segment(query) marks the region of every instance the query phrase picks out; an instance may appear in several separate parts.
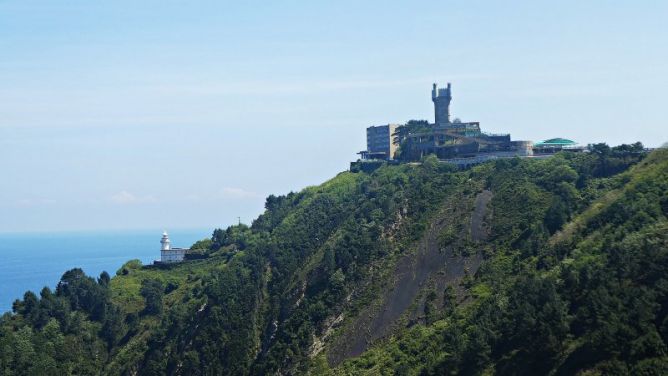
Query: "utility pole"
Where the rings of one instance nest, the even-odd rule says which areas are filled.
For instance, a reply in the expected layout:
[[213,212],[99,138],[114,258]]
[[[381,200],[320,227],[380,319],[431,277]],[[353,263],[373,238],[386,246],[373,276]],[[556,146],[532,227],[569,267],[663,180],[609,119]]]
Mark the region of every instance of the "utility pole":
[[238,224],[240,227],[241,224],[240,217],[238,217]]

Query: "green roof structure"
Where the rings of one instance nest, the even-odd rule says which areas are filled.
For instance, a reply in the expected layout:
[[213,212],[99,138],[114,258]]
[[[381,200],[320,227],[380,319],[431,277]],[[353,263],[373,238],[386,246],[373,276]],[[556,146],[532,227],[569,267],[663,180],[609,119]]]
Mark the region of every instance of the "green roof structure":
[[562,138],[555,138],[551,139],[545,140],[534,145],[536,147],[561,147],[574,146],[577,144],[574,141]]

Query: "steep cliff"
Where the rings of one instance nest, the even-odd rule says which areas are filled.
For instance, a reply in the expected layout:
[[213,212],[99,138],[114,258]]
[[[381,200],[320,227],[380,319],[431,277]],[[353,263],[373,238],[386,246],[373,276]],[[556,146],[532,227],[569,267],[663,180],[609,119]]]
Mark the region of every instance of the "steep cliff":
[[647,156],[622,148],[599,148],[590,154],[561,154],[546,160],[515,159],[494,161],[461,172],[430,157],[418,165],[384,166],[369,174],[344,172],[324,184],[295,193],[267,198],[266,211],[249,226],[241,225],[214,231],[212,238],[192,246],[205,258],[163,267],[141,266],[135,260],[123,266],[114,277],[93,279],[76,270],[66,273],[55,291],[43,290],[40,297],[30,293],[15,303],[15,313],[3,316],[0,327],[0,374],[294,374],[425,373],[571,374],[579,370],[633,372],[664,367],[668,332],[665,271],[668,266],[666,240],[668,205],[668,152],[661,150]]

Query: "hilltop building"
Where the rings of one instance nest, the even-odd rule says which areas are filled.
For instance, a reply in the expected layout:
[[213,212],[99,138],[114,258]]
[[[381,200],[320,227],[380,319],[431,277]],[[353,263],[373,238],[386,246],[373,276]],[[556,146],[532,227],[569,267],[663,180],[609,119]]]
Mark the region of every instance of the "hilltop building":
[[394,158],[398,146],[394,135],[399,125],[397,124],[386,124],[388,125],[371,126],[366,129],[367,146],[367,150],[357,153],[362,156],[362,159],[371,159],[390,160]]
[[498,157],[529,156],[533,155],[533,143],[529,141],[512,141],[509,134],[490,134],[481,131],[480,122],[463,122],[456,118],[451,121],[450,104],[452,100],[452,86],[449,82],[445,88],[438,88],[438,84],[433,84],[431,95],[434,106],[434,123],[413,127],[409,125],[399,126],[391,124],[367,128],[367,150],[360,152],[361,160],[387,160],[398,159],[402,161],[419,161],[423,156],[434,154],[440,159],[459,164],[472,162],[477,162]]
[[166,231],[162,235],[161,242],[161,258],[159,263],[175,263],[183,261],[186,255],[190,251],[189,249],[181,248],[171,247],[171,242],[168,235]]
[[534,153],[539,154],[553,154],[564,150],[575,151],[583,151],[587,148],[577,145],[577,143],[571,140],[562,138],[554,138],[552,139],[545,140],[534,145]]

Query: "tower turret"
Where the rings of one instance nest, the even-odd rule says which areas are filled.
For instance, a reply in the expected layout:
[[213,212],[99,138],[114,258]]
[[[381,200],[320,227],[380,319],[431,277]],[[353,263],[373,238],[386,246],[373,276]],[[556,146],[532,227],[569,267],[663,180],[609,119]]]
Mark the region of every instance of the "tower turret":
[[162,235],[161,241],[161,250],[163,251],[170,250],[171,246],[171,242],[166,231],[164,231]]
[[451,92],[451,83],[447,83],[447,88],[443,88],[439,89],[436,83],[434,82],[432,92],[432,101],[434,102],[435,116],[435,124],[438,126],[446,126],[450,124],[450,113],[449,108],[452,97]]

